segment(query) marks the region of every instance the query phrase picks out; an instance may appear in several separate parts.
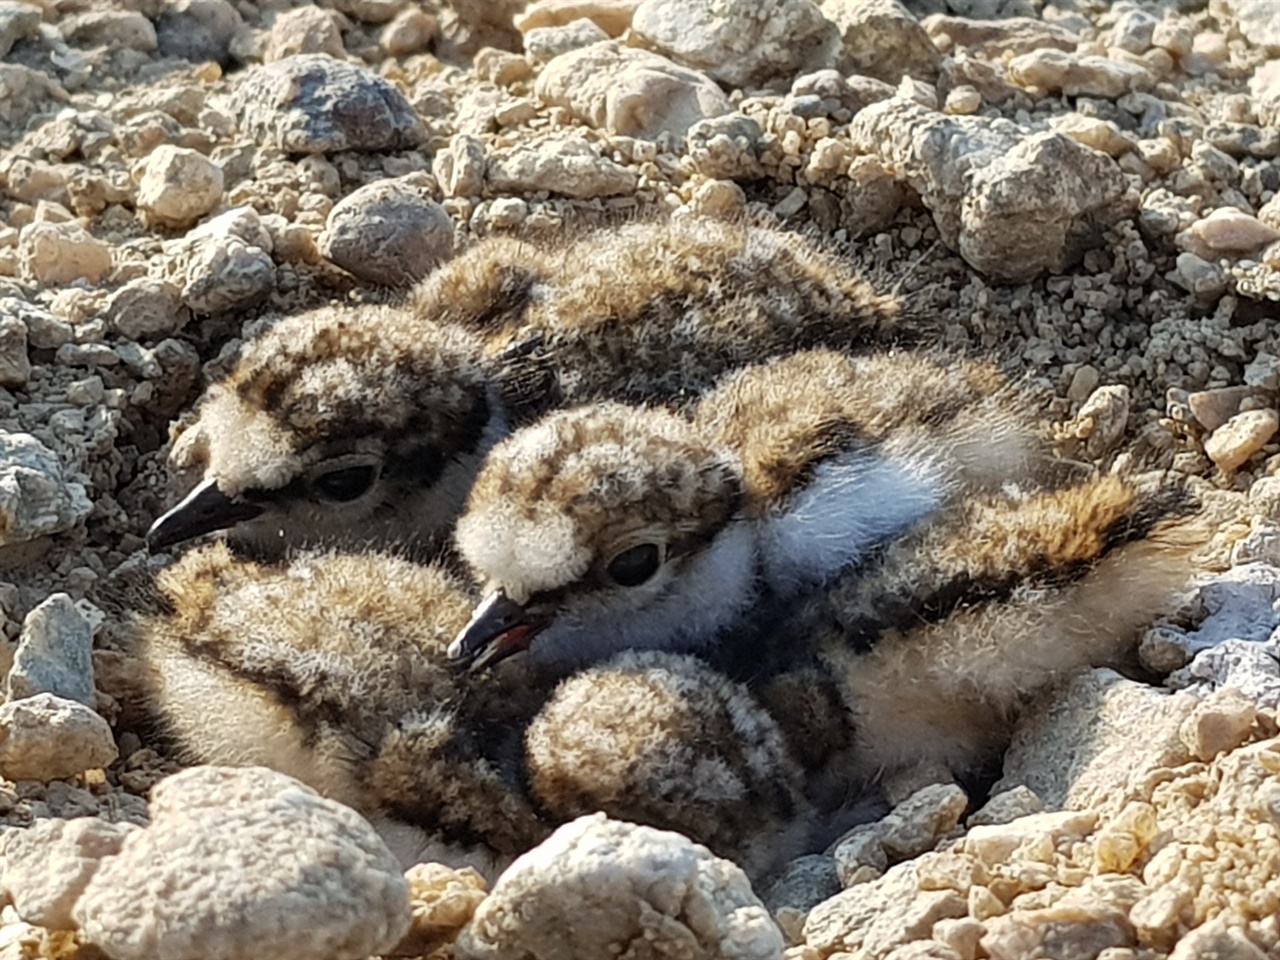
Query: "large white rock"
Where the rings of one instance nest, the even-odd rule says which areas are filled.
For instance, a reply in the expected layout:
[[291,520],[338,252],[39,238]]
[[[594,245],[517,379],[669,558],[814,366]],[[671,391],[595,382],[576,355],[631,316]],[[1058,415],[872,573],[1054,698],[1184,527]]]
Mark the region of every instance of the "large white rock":
[[0,705],[0,776],[13,780],[38,780],[47,782],[77,775],[87,770],[106,767],[117,758],[118,752],[110,728],[105,719],[83,704],[46,693],[40,694]]
[[47,598],[26,616],[20,640],[7,680],[6,696],[11,701],[43,693],[50,693],[63,698],[77,701],[91,708],[97,704],[91,655],[93,630],[67,594],[59,593]]
[[744,873],[736,866],[678,834],[610,819],[600,813],[582,817],[560,828],[541,845],[521,857],[502,875],[456,943],[457,957],[491,960],[575,960],[623,956],[668,957],[745,960],[783,957],[782,933],[752,890]]
[[195,767],[162,781],[152,792],[150,827],[127,837],[119,854],[101,864],[73,911],[82,936],[116,960],[153,960],[159,956],[189,960],[239,960],[246,957],[287,957],[293,960],[352,960],[389,951],[408,932],[410,924],[409,890],[399,865],[372,827],[352,810],[325,798],[287,776],[262,768]]

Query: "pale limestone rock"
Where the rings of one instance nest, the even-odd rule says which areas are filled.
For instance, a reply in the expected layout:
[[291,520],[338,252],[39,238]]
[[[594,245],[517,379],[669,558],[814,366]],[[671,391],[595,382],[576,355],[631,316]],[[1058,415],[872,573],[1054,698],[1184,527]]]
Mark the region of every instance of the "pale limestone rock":
[[1052,125],[1055,130],[1087,146],[1116,158],[1134,150],[1137,144],[1131,137],[1121,131],[1115,123],[1073,112],[1053,119]]
[[869,823],[855,827],[841,838],[834,846],[833,855],[841,884],[846,887],[878,878],[888,869],[888,858],[879,834],[879,823]]
[[827,953],[838,951],[858,952],[858,956],[883,957],[899,946],[927,938],[938,921],[963,917],[967,911],[967,898],[952,890],[920,890],[917,886],[911,861],[892,869],[881,879],[850,888],[811,910],[804,927],[805,944]]
[[56,286],[67,284],[82,279],[97,284],[112,268],[111,247],[96,238],[77,222],[34,222],[22,228],[19,245],[19,258],[24,273],[39,283]]
[[389,952],[410,930],[409,887],[394,857],[370,825],[353,811],[318,794],[289,777],[261,768],[196,767],[167,778],[152,790],[150,827],[128,835],[119,853],[101,863],[73,910],[83,940],[95,944],[115,960],[147,960],[159,956],[206,960],[275,956],[301,960],[356,958]]
[[586,140],[548,140],[533,146],[523,146],[494,151],[488,159],[487,178],[490,189],[496,192],[528,193],[543,190],[581,199],[631,194],[637,185],[637,173],[601,155],[598,150]]
[[321,54],[340,59],[346,54],[336,16],[330,11],[310,6],[305,6],[279,13],[267,37],[263,53],[263,62],[273,62],[298,54]]
[[971,827],[957,848],[987,865],[995,866],[1009,860],[1017,849],[1047,842],[1052,846],[1064,840],[1081,840],[1092,832],[1098,820],[1097,814],[1087,811],[1055,811],[1027,815],[1006,823],[996,823]]
[[64,39],[73,44],[84,46],[106,45],[118,48],[122,47],[141,52],[151,52],[157,50],[157,36],[154,25],[140,12],[128,10],[104,10],[75,14],[62,20],[59,29]]
[[1115,161],[1062,135],[1042,132],[1022,139],[1013,125],[983,117],[949,117],[902,97],[865,106],[849,127],[854,148],[893,170],[915,190],[932,213],[943,240],[973,266],[1003,281],[1025,281],[1045,270],[1061,271],[1083,253],[1095,231],[1128,214],[1128,183]]
[[140,164],[137,204],[149,223],[176,228],[187,227],[212,210],[221,199],[224,187],[224,177],[221,167],[198,151],[162,143]]
[[1244,742],[1257,716],[1257,705],[1235,688],[1225,687],[1216,690],[1197,705],[1180,726],[1179,733],[1189,752],[1199,760],[1209,762],[1220,754],[1234,750]]
[[930,82],[937,78],[941,55],[923,26],[899,0],[826,0],[822,8],[823,14],[840,29],[841,44],[836,66],[842,73],[863,75],[896,84],[905,76]]
[[0,0],[0,58],[6,56],[16,41],[37,37],[42,17],[40,8],[15,0]]
[[365,185],[335,204],[329,215],[326,228],[319,240],[319,250],[329,260],[365,281],[392,286],[407,286],[424,278],[437,266],[452,256],[454,247],[454,224],[442,207],[399,180],[383,180]]
[[590,19],[582,18],[561,26],[550,26],[534,28],[524,33],[524,46],[526,55],[534,60],[545,63],[563,54],[609,40],[610,36],[594,22]]
[[1136,942],[1134,929],[1124,914],[1111,908],[1055,906],[1038,910],[1018,910],[987,921],[987,931],[979,942],[992,960],[1025,960],[1030,957],[1052,957],[1056,960],[1094,960],[1103,949],[1134,946]]
[[1008,790],[993,794],[984,805],[969,816],[966,820],[967,826],[971,828],[979,826],[1008,824],[1020,818],[1043,812],[1044,807],[1043,802],[1036,794],[1024,785],[1020,785]]
[[410,7],[403,10],[387,24],[380,35],[380,43],[390,56],[401,57],[427,51],[439,32],[438,20],[433,15],[415,7]]
[[1003,778],[992,788],[995,793],[1023,783],[1040,796],[1049,809],[1117,811],[1129,800],[1141,795],[1145,779],[1157,769],[1182,765],[1190,758],[1177,733],[1179,724],[1193,711],[1198,698],[1133,682],[1106,668],[1079,672],[1057,690],[1044,695],[1038,708],[1030,710],[1019,722],[1013,742],[1005,758]]
[[24,621],[21,637],[6,683],[6,698],[11,701],[43,693],[78,702],[92,709],[97,701],[91,656],[93,631],[68,594],[58,593],[47,598],[29,613]]
[[1123,384],[1100,386],[1090,394],[1064,432],[1070,437],[1082,442],[1086,454],[1093,458],[1098,458],[1111,451],[1120,441],[1128,424],[1129,412],[1129,388]]
[[932,40],[938,44],[944,36],[952,47],[962,49],[974,57],[997,60],[1007,51],[1016,56],[1042,49],[1055,49],[1063,51],[1075,51],[1079,37],[1061,26],[1028,17],[1011,17],[1006,19],[990,20],[935,14],[924,18],[922,25]]
[[1154,77],[1149,70],[1134,63],[1049,49],[1040,49],[1014,58],[1007,64],[1008,78],[1024,87],[1036,87],[1052,94],[1064,94],[1068,96],[1090,96],[1115,99],[1132,92],[1149,90],[1154,84]]
[[0,546],[23,542],[69,529],[89,515],[93,508],[83,485],[65,480],[62,465],[56,455],[31,435],[0,430]]
[[1218,265],[1190,252],[1183,252],[1176,257],[1176,268],[1169,278],[1186,290],[1205,300],[1217,300],[1226,290],[1226,274]]
[[678,834],[607,819],[604,814],[593,814],[564,825],[538,847],[513,862],[457,940],[455,951],[460,960],[565,960],[626,955],[679,956],[691,960],[721,958],[772,960],[782,957],[783,937],[739,868]]
[[170,282],[150,277],[141,277],[131,281],[112,294],[105,313],[106,319],[120,335],[132,340],[138,340],[168,337],[180,331],[190,319],[190,313],[182,302],[179,289]]
[[810,0],[644,0],[634,11],[631,23],[632,42],[660,53],[679,64],[704,73],[712,79],[732,87],[762,86],[772,81],[791,81],[797,74],[832,66],[839,46],[839,31]]
[[1232,207],[1219,207],[1204,218],[1197,221],[1174,239],[1178,247],[1209,260],[1224,255],[1238,255],[1254,252],[1280,238],[1280,232],[1257,218]]
[[590,21],[609,37],[619,37],[630,27],[635,9],[640,6],[641,0],[537,0],[515,19],[516,28],[527,35],[531,30],[566,26],[582,19]]
[[104,719],[81,703],[43,693],[0,705],[0,776],[13,780],[39,780],[45,782],[76,776],[87,770],[103,768],[115,760],[118,754],[110,728]]
[[0,838],[0,887],[11,900],[22,920],[53,930],[73,930],[72,908],[103,859],[119,852],[125,838],[139,828],[131,824],[108,822],[94,816],[68,820],[51,818],[39,821],[27,829],[11,830]]
[[1268,442],[1280,427],[1280,417],[1273,408],[1247,411],[1237,414],[1212,433],[1204,442],[1205,453],[1222,470],[1229,473],[1235,471]]
[[968,798],[964,790],[955,784],[932,784],[922,788],[895,806],[893,810],[879,822],[877,831],[884,850],[889,857],[899,860],[911,858],[932,849],[943,838],[955,830],[968,805]]
[[649,51],[626,47],[615,41],[605,41],[559,55],[546,64],[535,84],[535,93],[544,103],[563,106],[595,128],[606,128],[619,134],[653,140],[664,131],[682,139],[692,125],[704,119],[732,112],[733,107],[726,95],[704,76]]
[[695,190],[690,204],[695,214],[732,220],[742,214],[746,206],[746,195],[740,186],[732,180],[712,179],[704,182]]
[[453,942],[461,928],[469,921],[486,895],[486,885],[482,876],[472,867],[457,869],[438,863],[419,863],[409,868],[404,875],[409,887],[412,918],[410,931],[393,951],[394,956],[426,955]]

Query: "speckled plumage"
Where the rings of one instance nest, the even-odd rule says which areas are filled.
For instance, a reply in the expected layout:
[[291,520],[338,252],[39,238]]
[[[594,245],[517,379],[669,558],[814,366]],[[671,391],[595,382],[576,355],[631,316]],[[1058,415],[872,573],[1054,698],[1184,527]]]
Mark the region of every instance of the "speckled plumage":
[[540,805],[562,821],[601,809],[614,817],[679,831],[738,863],[752,876],[761,877],[810,847],[813,813],[804,797],[800,766],[791,757],[777,725],[741,685],[731,682],[694,657],[650,652],[631,652],[574,675],[561,684],[525,734],[530,785]]
[[777,728],[744,690],[691,658],[627,654],[553,689],[528,684],[517,669],[481,684],[448,666],[443,645],[467,615],[468,595],[446,571],[383,555],[301,554],[286,565],[263,565],[237,558],[221,543],[194,550],[160,574],[156,585],[161,611],[135,619],[132,637],[142,667],[143,712],[179,758],[188,762],[265,766],[287,773],[368,816],[406,864],[424,858],[477,866],[489,874],[543,838],[555,825],[597,808],[654,826],[680,829],[761,874],[804,848],[812,827],[797,763],[791,760]]
[[136,652],[145,665],[147,707],[162,734],[185,761],[237,765],[264,765],[288,774],[367,815],[414,857],[414,843],[431,848],[514,856],[541,838],[549,828],[530,808],[519,787],[519,730],[541,700],[535,692],[500,686],[476,693],[445,663],[444,646],[469,609],[466,591],[442,570],[380,555],[308,554],[286,566],[257,564],[234,558],[223,544],[193,550],[158,576],[157,589],[168,611],[139,619],[136,625]]
[[[588,663],[622,647],[703,651],[737,625],[751,626],[749,615],[769,598],[788,600],[812,590],[954,499],[1026,471],[1038,454],[1026,419],[1004,379],[984,365],[955,360],[952,367],[910,354],[876,356],[854,361],[831,351],[812,351],[752,367],[731,376],[699,405],[692,422],[664,410],[600,403],[555,413],[495,446],[476,481],[457,532],[457,545],[487,593],[523,605],[545,628],[530,644],[528,662],[537,669]],[[653,575],[640,584],[618,584],[609,575],[609,564],[627,549],[652,543],[662,560]]]
[[[533,241],[488,238],[437,269],[402,306],[326,308],[282,321],[249,344],[226,380],[209,388],[195,421],[175,444],[174,463],[197,471],[242,510],[215,504],[236,542],[265,558],[307,545],[399,547],[424,555],[436,551],[455,517],[485,448],[505,432],[506,421],[526,422],[557,406],[605,398],[679,404],[701,393],[728,369],[814,344],[851,348],[894,339],[907,327],[898,304],[806,239],[772,228],[687,217]],[[324,488],[336,472],[367,469],[378,472],[369,489],[337,501]],[[152,532],[160,546],[215,528],[213,522],[185,523],[199,513],[193,507]]]
[[[1190,555],[1208,539],[1182,486],[1170,481],[1143,483],[1121,476],[1101,474],[1058,489],[1026,493],[1000,492],[972,498],[894,544],[877,564],[827,591],[790,627],[814,642],[849,711],[850,727],[827,726],[831,750],[820,762],[838,764],[857,781],[886,780],[904,790],[940,775],[980,779],[991,772],[1011,736],[1014,719],[1032,698],[1079,667],[1132,665],[1140,629],[1155,620],[1191,573]],[[807,718],[791,721],[777,709],[780,721],[814,741]],[[780,705],[779,695],[765,694],[766,703]]]
[[[479,343],[465,331],[382,306],[360,310],[326,308],[283,320],[248,345],[228,377],[211,388],[200,405],[198,417],[175,444],[175,461],[197,469],[229,499],[259,507],[262,515],[237,523],[234,538],[261,556],[277,556],[287,548],[309,544],[435,547],[447,536],[485,451],[507,429],[502,406],[479,359]],[[334,474],[355,469],[372,470],[369,486],[351,497],[331,495],[324,485]]]

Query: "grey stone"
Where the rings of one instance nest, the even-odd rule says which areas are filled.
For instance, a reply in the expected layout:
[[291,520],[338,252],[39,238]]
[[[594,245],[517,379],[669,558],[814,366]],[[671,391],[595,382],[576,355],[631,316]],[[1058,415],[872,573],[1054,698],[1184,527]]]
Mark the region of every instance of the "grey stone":
[[7,676],[6,696],[10,701],[45,693],[77,701],[93,709],[96,702],[93,668],[91,656],[93,636],[91,628],[67,594],[59,593],[47,598],[26,616],[12,667]]
[[0,298],[0,317],[7,316],[15,317],[23,323],[27,332],[27,341],[30,347],[40,349],[55,348],[72,340],[74,335],[74,329],[70,323],[41,307],[13,297]]
[[532,28],[523,34],[524,45],[526,54],[535,59],[545,62],[565,53],[609,39],[608,34],[593,21],[587,18],[580,18],[567,24]]
[[105,768],[117,758],[118,753],[110,727],[102,717],[81,703],[57,697],[47,692],[0,705],[0,775],[11,780],[35,780],[46,782],[77,776],[87,770]]
[[13,44],[21,40],[33,39],[38,35],[42,17],[39,8],[16,0],[0,0],[0,58],[6,56],[12,48]]
[[232,42],[245,27],[242,17],[234,5],[227,0],[166,0],[156,28],[159,50],[164,56],[185,59],[195,62],[213,61],[226,65],[233,61],[230,51]]
[[241,117],[242,129],[260,143],[271,144],[289,153],[317,154],[348,150],[394,150],[416,146],[425,135],[425,127],[403,95],[391,83],[365,67],[323,55],[309,54],[291,57],[255,68],[242,78],[234,96]]
[[646,0],[633,12],[631,40],[731,87],[759,87],[779,80],[788,83],[798,74],[833,66],[839,43],[839,31],[810,0]]
[[212,314],[249,305],[268,295],[275,286],[276,275],[274,262],[266,251],[235,236],[202,237],[186,245],[176,260],[176,271],[181,280],[181,298],[188,308],[196,314]]
[[1189,753],[1177,734],[1179,726],[1195,707],[1197,698],[1129,681],[1109,669],[1084,670],[1050,693],[1020,720],[1004,762],[1003,778],[992,788],[997,793],[1024,784],[1042,799],[1049,810],[1095,810],[1116,814],[1127,801],[1141,797],[1144,779],[1155,770],[1188,762]]
[[0,430],[0,546],[23,542],[69,529],[89,515],[93,508],[83,485],[65,480],[62,466],[56,455],[31,435]]
[[686,150],[700,173],[709,178],[726,180],[757,179],[765,175],[759,159],[759,151],[762,132],[756,120],[739,113],[731,113],[720,117],[704,120],[691,126],[686,136]]
[[896,85],[904,75],[931,82],[936,79],[942,57],[923,26],[899,0],[828,0],[823,6],[823,14],[837,26],[841,33],[841,45],[836,67],[843,73],[866,75]]
[[539,846],[517,859],[500,878],[459,937],[454,949],[460,960],[511,960],[617,956],[643,942],[648,956],[679,956],[692,960],[732,957],[747,960],[779,960],[784,946],[782,934],[754,893],[741,869],[676,833],[609,819],[596,813],[565,825]]
[[83,817],[76,819],[43,819],[26,829],[9,831],[0,838],[0,887],[11,900],[19,916],[25,921],[53,930],[73,930],[72,908],[104,858],[118,853],[126,837],[139,828],[131,824],[111,823],[96,817]]
[[133,340],[169,336],[181,330],[189,320],[190,314],[182,302],[180,291],[170,282],[150,277],[143,277],[131,281],[112,294],[105,313],[107,320],[120,335]]
[[840,892],[842,886],[834,858],[824,855],[808,855],[791,861],[771,880],[760,897],[790,942],[798,942],[802,935],[804,919],[814,907]]
[[329,960],[387,953],[410,930],[409,891],[398,863],[370,825],[353,811],[318,794],[289,777],[261,768],[195,767],[166,779],[152,790],[150,827],[129,834],[117,855],[104,859],[72,911],[84,941],[95,944],[115,960],[140,960],[163,956],[221,960],[251,956],[277,956],[300,960]]
[[637,173],[601,155],[598,149],[585,140],[550,140],[534,146],[520,147],[494,151],[488,159],[487,178],[490,189],[496,192],[534,192],[542,190],[578,198],[587,198],[631,194],[637,185]]
[[111,46],[117,48],[126,48],[142,52],[151,52],[157,50],[157,36],[154,26],[142,13],[129,10],[104,10],[75,14],[62,20],[59,26],[63,38],[71,43],[84,46]]
[[319,242],[320,251],[325,257],[362,280],[392,286],[406,286],[424,278],[429,272],[453,254],[454,224],[442,207],[395,179],[370,183],[353,192],[333,207]]
[[28,332],[26,324],[18,317],[0,312],[0,386],[23,386],[31,374],[31,366],[27,351],[28,345]]
[[882,163],[899,170],[933,214],[944,242],[974,267],[1003,282],[1025,281],[1047,270],[1061,272],[1091,246],[1095,235],[1129,213],[1126,178],[1114,161],[1058,133],[1040,133],[1024,138],[1011,123],[979,117],[947,117],[907,99],[896,98],[868,106],[854,118],[849,130],[855,148],[877,155]]
[[733,111],[727,96],[706,76],[676,64],[658,54],[621,45],[618,41],[605,41],[559,55],[547,64],[535,83],[535,93],[544,103],[563,106],[593,127],[603,127],[622,135],[654,139],[664,132],[680,138],[696,122]]

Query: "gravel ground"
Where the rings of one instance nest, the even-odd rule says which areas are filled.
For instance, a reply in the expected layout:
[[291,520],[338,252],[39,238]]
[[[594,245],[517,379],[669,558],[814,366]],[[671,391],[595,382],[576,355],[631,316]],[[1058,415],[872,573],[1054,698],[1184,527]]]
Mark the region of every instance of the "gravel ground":
[[[962,824],[963,798],[928,789],[822,858],[806,858],[762,895],[780,924],[750,913],[750,895],[724,879],[722,941],[700,940],[683,955],[777,956],[785,933],[792,958],[1280,956],[1280,750],[1275,717],[1280,678],[1276,653],[1280,419],[1280,8],[1268,0],[1135,2],[1008,0],[644,0],[460,0],[440,7],[408,0],[336,0],[323,8],[278,0],[0,0],[0,667],[8,671],[21,637],[77,651],[82,664],[49,679],[19,653],[0,715],[0,825],[23,828],[51,818],[97,818],[66,864],[96,864],[148,820],[148,790],[174,768],[130,724],[112,597],[150,567],[141,535],[169,498],[169,429],[263,320],[327,302],[385,299],[477,237],[672,213],[757,217],[823,238],[887,289],[938,312],[947,345],[997,356],[1051,397],[1046,414],[1063,454],[1104,464],[1123,458],[1192,475],[1223,527],[1178,617],[1145,638],[1143,658],[1168,684],[1151,688],[1100,672],[1078,679],[1023,724],[996,797]],[[102,932],[104,906],[23,906],[21,862],[6,838],[0,956],[161,956],[156,943]],[[442,951],[482,898],[475,875],[417,867],[407,878],[414,925],[400,952]],[[523,875],[501,881],[458,955],[545,956],[502,910],[529,882]],[[389,921],[367,940],[328,939],[307,956],[355,956],[396,943],[404,929]],[[366,855],[357,827],[346,824],[341,857]],[[80,898],[92,869],[83,876],[57,895]],[[722,868],[697,862],[698,884]],[[207,944],[205,957],[239,954]]]

